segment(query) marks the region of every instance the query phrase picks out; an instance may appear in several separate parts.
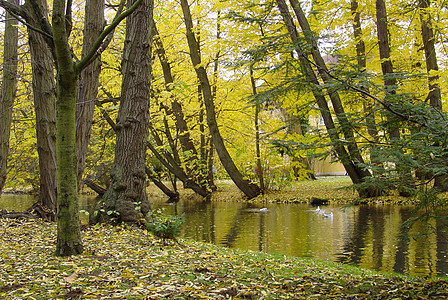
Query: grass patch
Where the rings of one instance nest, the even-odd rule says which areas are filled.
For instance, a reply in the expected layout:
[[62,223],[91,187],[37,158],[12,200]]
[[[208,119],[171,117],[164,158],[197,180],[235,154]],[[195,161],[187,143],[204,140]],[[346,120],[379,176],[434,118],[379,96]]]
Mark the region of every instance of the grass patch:
[[383,274],[355,267],[281,255],[226,248],[185,240],[165,246],[145,230],[128,227],[101,226],[87,229],[84,233],[85,253],[65,259],[51,255],[55,247],[55,225],[38,221],[14,221],[1,219],[0,224],[1,241],[0,248],[0,299],[216,299],[366,299],[417,299],[436,298],[445,299],[448,295],[448,280],[443,278],[433,279],[414,278],[398,275]]

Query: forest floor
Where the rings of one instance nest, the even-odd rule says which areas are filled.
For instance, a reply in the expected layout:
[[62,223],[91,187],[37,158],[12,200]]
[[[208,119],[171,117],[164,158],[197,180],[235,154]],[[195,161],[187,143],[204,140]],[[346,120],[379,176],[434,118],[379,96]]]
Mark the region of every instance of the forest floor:
[[[385,274],[352,266],[276,254],[226,248],[187,240],[165,244],[145,230],[127,226],[114,226],[105,225],[83,228],[84,252],[80,255],[64,258],[53,256],[56,240],[56,224],[35,220],[0,219],[0,299],[224,299],[429,299],[448,299],[448,278],[415,278],[397,274]],[[329,177],[310,182],[298,182],[275,189],[252,200],[258,202],[307,203],[312,197],[330,200],[334,203],[343,204],[357,199],[356,194],[348,188],[350,181],[347,177]],[[217,192],[213,196],[212,201],[246,201],[240,191],[228,181],[220,181]],[[389,195],[373,201],[398,203],[405,200]],[[151,184],[148,188],[150,197],[164,197]],[[194,200],[196,196],[188,190],[181,189],[181,197]]]
[[429,299],[448,299],[448,278],[415,278],[394,274],[384,274],[351,266],[281,255],[226,248],[187,240],[165,244],[155,238],[145,230],[127,226],[114,226],[105,225],[86,228],[83,232],[84,252],[80,255],[64,258],[53,256],[56,240],[56,228],[54,224],[39,221],[0,219],[0,299],[231,299]]

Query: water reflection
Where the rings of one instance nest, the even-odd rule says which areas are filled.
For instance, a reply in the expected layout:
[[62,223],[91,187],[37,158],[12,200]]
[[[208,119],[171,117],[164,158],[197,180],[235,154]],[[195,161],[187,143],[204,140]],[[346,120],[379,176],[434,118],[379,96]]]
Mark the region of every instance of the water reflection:
[[[331,206],[324,207],[327,212],[333,212],[333,218],[327,218],[315,213],[314,209],[307,205],[291,204],[265,204],[268,210],[265,214],[259,211],[262,206],[251,206],[246,203],[213,202],[209,203],[185,200],[178,203],[175,207],[160,200],[153,203],[154,208],[164,207],[168,213],[185,213],[186,220],[181,235],[195,240],[214,243],[222,246],[279,253],[304,257],[310,257],[356,265],[386,272],[398,272],[411,275],[428,276],[448,275],[447,254],[446,226],[439,221],[433,220],[429,223],[419,223],[412,227],[407,234],[400,234],[400,225],[412,215],[412,207],[382,205],[374,206],[358,206],[346,208]],[[33,197],[24,195],[1,195],[0,200],[0,209],[14,210],[18,211],[25,210],[33,204]],[[94,197],[80,197],[80,209],[88,210],[94,203]],[[88,217],[82,214],[83,222],[87,222]]]
[[[400,225],[412,215],[412,207],[384,205],[372,206],[360,206],[345,208],[333,206],[326,207],[327,212],[333,212],[333,218],[327,218],[317,214],[308,205],[286,204],[267,204],[268,213],[254,212],[253,207],[240,203],[201,203],[184,201],[178,204],[178,212],[185,213],[186,221],[181,235],[197,240],[214,243],[222,246],[279,253],[304,257],[310,257],[356,265],[386,272],[398,272],[411,275],[428,276],[436,276],[447,275],[447,241],[442,225],[433,220],[431,224],[418,223],[406,234],[400,233]],[[165,206],[171,213],[174,209],[161,203],[155,203],[155,206]],[[428,224],[437,230],[428,230]]]

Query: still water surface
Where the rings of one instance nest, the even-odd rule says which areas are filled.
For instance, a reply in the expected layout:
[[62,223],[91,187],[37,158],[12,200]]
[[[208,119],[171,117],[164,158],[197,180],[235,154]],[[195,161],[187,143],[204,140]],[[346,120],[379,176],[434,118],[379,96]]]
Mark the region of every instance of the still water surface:
[[[245,203],[214,202],[208,203],[187,200],[179,202],[176,206],[168,205],[161,201],[153,202],[153,208],[164,207],[167,213],[185,214],[186,221],[183,227],[182,236],[227,247],[264,251],[345,263],[386,272],[398,272],[411,275],[428,276],[448,276],[447,253],[448,244],[443,226],[435,221],[429,224],[417,224],[403,236],[400,231],[400,225],[411,216],[412,208],[404,206],[378,205],[348,207],[328,206],[322,208],[328,213],[333,212],[333,217],[325,217],[314,212],[315,208],[302,204],[267,204],[263,206],[250,206]],[[17,210],[25,210],[34,202],[30,196],[3,195],[0,199],[0,209]],[[91,198],[81,197],[81,209],[88,209],[93,203]],[[264,213],[258,210],[264,206],[269,210]],[[436,230],[428,229],[427,225]]]

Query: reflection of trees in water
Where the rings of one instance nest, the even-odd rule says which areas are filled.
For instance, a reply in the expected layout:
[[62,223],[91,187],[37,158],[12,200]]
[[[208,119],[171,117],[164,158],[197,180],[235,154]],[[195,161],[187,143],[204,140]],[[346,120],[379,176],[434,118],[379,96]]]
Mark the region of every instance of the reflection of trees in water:
[[[246,240],[248,238],[247,229],[255,229],[259,231],[256,235],[258,238],[258,244],[256,248],[255,248],[253,244],[250,245],[251,248],[258,249],[260,251],[264,251],[263,242],[265,223],[265,213],[258,213],[254,211],[250,211],[251,209],[240,207],[234,217],[230,227],[227,234],[221,239],[220,244],[227,247],[236,247],[236,239],[246,236]],[[255,221],[257,220],[260,219],[258,228],[254,226],[250,221]],[[247,243],[245,247],[249,246]]]
[[350,255],[346,255],[338,257],[337,261],[339,262],[352,264],[359,265],[365,246],[365,234],[368,230],[372,222],[369,211],[362,206],[359,206],[356,214],[353,220],[352,228],[353,227],[351,236],[343,247],[343,253],[349,253]]
[[336,261],[344,263],[353,264],[377,270],[389,272],[409,273],[416,275],[427,275],[431,276],[442,275],[440,270],[447,270],[446,254],[447,244],[441,233],[441,227],[438,223],[436,231],[428,230],[427,224],[414,224],[413,228],[407,232],[401,231],[400,225],[414,214],[412,208],[388,206],[380,207],[358,206],[354,215],[352,225],[352,232],[343,247],[344,256],[338,255]]
[[[353,264],[378,270],[389,271],[394,271],[403,270],[405,263],[404,256],[407,249],[407,244],[398,238],[398,247],[396,247],[394,242],[397,238],[398,228],[402,220],[386,220],[387,217],[393,219],[401,216],[392,216],[393,212],[390,207],[374,207],[361,205],[357,207],[354,216],[352,225],[352,231],[349,238],[343,247],[343,252],[349,255],[338,256],[337,261],[339,262]],[[392,267],[391,262],[395,265]]]
[[436,269],[439,270],[445,270],[445,273],[437,275],[443,276],[447,276],[448,274],[448,267],[447,263],[448,257],[448,240],[447,234],[446,236],[448,226],[447,221],[446,219],[442,220],[437,221],[437,227],[436,231],[437,235],[437,244],[436,248],[437,258]]
[[187,236],[199,241],[214,243],[216,242],[215,237],[215,208],[216,204],[212,202],[207,203],[204,201],[183,201],[182,211],[185,215],[186,221],[183,227],[183,236]]

